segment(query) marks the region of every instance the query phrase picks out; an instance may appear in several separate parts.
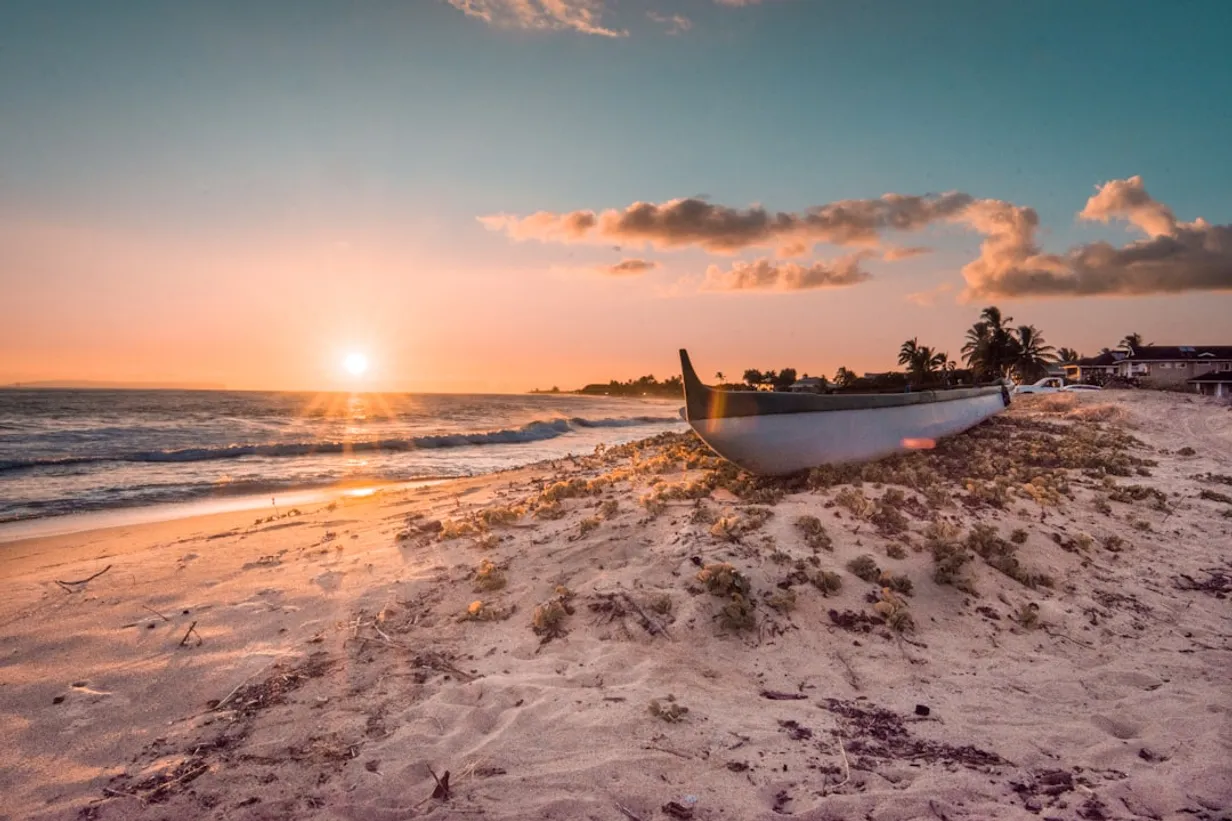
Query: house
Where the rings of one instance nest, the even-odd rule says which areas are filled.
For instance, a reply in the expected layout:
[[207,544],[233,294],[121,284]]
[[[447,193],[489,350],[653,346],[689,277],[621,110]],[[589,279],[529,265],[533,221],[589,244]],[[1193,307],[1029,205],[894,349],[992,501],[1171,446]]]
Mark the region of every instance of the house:
[[1076,382],[1088,382],[1093,379],[1100,380],[1115,375],[1118,363],[1130,355],[1125,351],[1106,351],[1095,357],[1079,359],[1076,363],[1069,363],[1064,365],[1064,375],[1068,380]]
[[1191,378],[1186,382],[1194,386],[1196,392],[1209,396],[1232,398],[1232,372],[1226,371],[1213,371]]
[[827,386],[827,380],[822,377],[803,377],[790,385],[788,389],[790,392],[803,393],[821,393]]
[[1145,386],[1183,388],[1192,378],[1211,373],[1232,373],[1232,346],[1159,346],[1153,345],[1127,349],[1129,354],[1116,363],[1115,375],[1123,377],[1137,379]]

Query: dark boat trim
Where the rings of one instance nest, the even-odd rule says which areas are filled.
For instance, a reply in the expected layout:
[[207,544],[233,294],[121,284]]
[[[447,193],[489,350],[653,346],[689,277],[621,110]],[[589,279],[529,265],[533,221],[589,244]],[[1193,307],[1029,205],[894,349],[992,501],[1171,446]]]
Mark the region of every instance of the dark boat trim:
[[781,392],[729,391],[716,390],[703,384],[694,370],[686,350],[681,348],[680,353],[687,415],[690,421],[709,419],[781,414],[825,412],[843,410],[868,410],[967,399],[999,393],[1005,406],[1011,404],[1008,389],[1002,384],[965,388],[882,394],[797,394]]

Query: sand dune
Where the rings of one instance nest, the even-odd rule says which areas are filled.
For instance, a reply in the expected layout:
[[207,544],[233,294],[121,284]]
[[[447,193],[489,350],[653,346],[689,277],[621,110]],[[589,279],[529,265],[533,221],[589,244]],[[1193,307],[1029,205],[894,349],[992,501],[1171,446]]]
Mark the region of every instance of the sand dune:
[[1096,396],[1030,398],[1002,417],[931,452],[792,481],[760,482],[735,474],[683,435],[495,476],[358,499],[255,523],[247,512],[14,543],[0,547],[0,773],[3,818],[434,819],[747,819],[1228,818],[1232,808],[1232,411],[1210,399],[1110,391]]

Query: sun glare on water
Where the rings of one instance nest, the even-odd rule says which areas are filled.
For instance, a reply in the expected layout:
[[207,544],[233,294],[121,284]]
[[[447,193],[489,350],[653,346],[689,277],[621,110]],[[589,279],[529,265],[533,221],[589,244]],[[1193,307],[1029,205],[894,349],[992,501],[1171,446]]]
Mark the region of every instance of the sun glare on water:
[[368,368],[368,359],[364,354],[358,353],[350,353],[344,360],[343,365],[346,371],[355,376],[359,376],[365,373]]

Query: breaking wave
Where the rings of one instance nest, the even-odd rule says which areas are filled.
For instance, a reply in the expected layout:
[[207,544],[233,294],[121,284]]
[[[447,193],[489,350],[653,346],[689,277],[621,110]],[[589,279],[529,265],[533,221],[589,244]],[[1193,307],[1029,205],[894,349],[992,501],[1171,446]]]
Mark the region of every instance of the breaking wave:
[[519,427],[482,432],[429,434],[404,438],[346,441],[322,441],[249,444],[153,451],[142,451],[92,456],[21,460],[0,460],[0,473],[50,466],[68,466],[109,462],[161,463],[188,463],[256,456],[276,458],[338,453],[358,453],[382,451],[403,451],[536,442],[563,436],[578,428],[619,428],[679,422],[675,417],[638,417],[590,419],[576,417],[533,421]]

